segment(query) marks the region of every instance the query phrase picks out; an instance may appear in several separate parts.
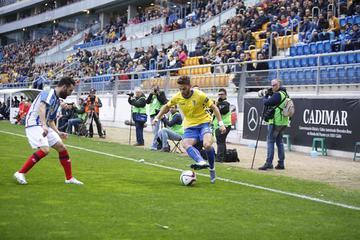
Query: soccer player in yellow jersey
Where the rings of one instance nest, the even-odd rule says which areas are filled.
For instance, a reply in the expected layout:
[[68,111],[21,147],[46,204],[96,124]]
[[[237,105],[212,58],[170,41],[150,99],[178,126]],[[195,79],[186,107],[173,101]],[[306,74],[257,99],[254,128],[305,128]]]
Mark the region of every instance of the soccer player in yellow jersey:
[[[210,126],[210,123],[212,119],[210,115],[206,110],[206,108],[210,108],[218,119],[221,133],[225,133],[226,129],[222,121],[220,112],[216,105],[200,90],[191,89],[190,77],[186,76],[181,76],[177,81],[180,92],[173,96],[169,102],[162,107],[160,111],[154,119],[152,124],[156,124],[169,110],[171,106],[178,105],[184,116],[184,134],[182,143],[188,154],[195,162],[190,168],[197,170],[209,168],[210,172],[210,179],[211,183],[215,183],[216,178],[215,169],[215,152],[212,146],[213,142],[212,133]],[[209,164],[204,160],[198,150],[194,146],[198,141],[202,141],[206,152]]]

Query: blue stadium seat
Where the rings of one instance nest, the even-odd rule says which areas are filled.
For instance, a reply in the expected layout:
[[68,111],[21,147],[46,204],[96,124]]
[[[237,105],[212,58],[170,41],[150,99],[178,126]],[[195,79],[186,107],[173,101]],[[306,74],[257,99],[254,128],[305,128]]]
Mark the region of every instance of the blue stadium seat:
[[340,84],[344,84],[349,82],[347,82],[347,77],[346,72],[344,67],[339,67],[335,70],[337,70],[337,74],[339,81]]
[[297,71],[296,70],[292,70],[291,72],[290,70],[290,85],[298,85],[299,83],[297,75]]
[[294,63],[294,59],[288,59],[287,61],[287,65],[289,68],[293,68],[295,66]]
[[309,44],[307,44],[303,46],[303,53],[304,55],[308,55],[311,54],[310,49],[310,48]]
[[303,46],[305,45],[297,45],[296,48],[296,55],[298,55],[299,56],[304,54],[303,51]]
[[284,71],[280,73],[280,76],[282,76],[282,79],[285,85],[289,85],[290,79],[290,73],[288,71]]
[[354,19],[354,23],[356,24],[360,24],[360,15],[357,15],[353,17]]
[[330,41],[326,40],[328,41],[323,41],[323,46],[324,52],[329,53],[331,52],[331,45]]
[[277,62],[279,61],[269,61],[269,69],[276,69],[277,67]]
[[342,64],[347,64],[347,54],[343,54],[339,55],[339,63]]
[[294,59],[294,66],[297,67],[301,67],[301,59]]
[[308,66],[308,62],[309,58],[307,56],[306,58],[302,58],[300,59],[301,65],[301,67],[305,67]]
[[290,56],[296,56],[297,52],[296,50],[296,46],[291,46],[290,49]]
[[354,20],[353,16],[347,16],[346,18],[346,22],[351,24],[352,26],[354,21]]
[[310,43],[310,53],[312,54],[316,54],[317,52],[317,48],[316,43]]
[[328,69],[329,77],[329,83],[332,84],[337,84],[338,82],[338,80],[336,68],[328,68],[327,71]]
[[287,64],[287,60],[283,59],[284,60],[280,60],[280,68],[287,68],[288,67]]
[[324,68],[323,67],[320,71],[320,84],[328,84],[329,82],[328,70]]
[[297,73],[297,84],[303,85],[306,84],[305,74],[305,70],[298,70]]
[[348,53],[347,57],[348,59],[348,63],[356,63],[356,57],[354,53]]
[[355,68],[353,67],[348,67],[346,68],[347,82],[350,83],[355,83],[356,81],[356,75]]
[[320,60],[321,65],[326,66],[326,65],[330,65],[330,56],[322,56],[321,55]]
[[308,60],[308,65],[311,66],[317,66],[317,58],[315,57],[309,57]]
[[355,69],[355,82],[353,83],[360,83],[360,66],[356,66]]
[[337,55],[332,55],[334,56],[330,56],[330,59],[331,65],[338,65],[339,63],[339,56]]
[[275,71],[269,71],[268,78],[269,82],[270,81],[274,79],[277,78],[277,72]]
[[340,26],[343,27],[346,25],[346,18],[341,18],[339,22],[340,22]]
[[356,62],[359,63],[360,63],[360,52],[356,53]]
[[324,53],[325,51],[323,42],[317,42],[316,45],[316,53]]

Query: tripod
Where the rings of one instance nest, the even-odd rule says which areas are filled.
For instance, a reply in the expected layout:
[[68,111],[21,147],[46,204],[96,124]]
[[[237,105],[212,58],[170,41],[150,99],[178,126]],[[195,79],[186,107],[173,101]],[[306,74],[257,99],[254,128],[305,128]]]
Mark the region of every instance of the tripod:
[[255,148],[252,161],[251,169],[253,169],[254,161],[255,158],[258,145],[258,143],[262,127],[263,117],[265,111],[265,107],[264,105],[262,113],[260,117],[260,126],[258,132],[257,138],[256,141]]

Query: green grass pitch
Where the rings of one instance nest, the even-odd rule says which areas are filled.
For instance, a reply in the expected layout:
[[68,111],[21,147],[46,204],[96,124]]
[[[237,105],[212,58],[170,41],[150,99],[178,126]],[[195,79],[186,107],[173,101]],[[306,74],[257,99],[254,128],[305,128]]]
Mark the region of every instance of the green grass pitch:
[[[17,185],[12,176],[22,165],[28,156],[33,152],[25,138],[0,132],[0,239],[185,239],[360,239],[360,211],[302,199],[222,181],[217,181],[215,185],[210,184],[208,177],[199,176],[196,185],[192,187],[181,186],[179,182],[180,172],[116,158],[69,147],[74,176],[85,183],[85,186],[64,185],[64,174],[55,151],[36,165],[27,176],[29,184],[25,186]],[[274,176],[218,164],[217,171],[219,176],[230,179],[355,206],[360,207],[360,191],[346,190],[324,184],[279,176]],[[176,154],[158,153],[118,144],[71,136],[65,143],[70,145],[136,159],[143,159],[147,162],[186,170],[191,163],[190,159]],[[24,128],[0,122],[0,130],[24,135]],[[200,171],[207,174],[207,170]]]

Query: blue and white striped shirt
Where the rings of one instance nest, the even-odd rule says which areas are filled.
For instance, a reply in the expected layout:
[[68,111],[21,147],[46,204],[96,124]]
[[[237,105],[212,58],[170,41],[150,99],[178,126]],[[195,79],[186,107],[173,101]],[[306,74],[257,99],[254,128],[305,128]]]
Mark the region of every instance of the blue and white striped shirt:
[[56,93],[54,89],[49,89],[51,90],[45,90],[41,91],[32,104],[26,117],[25,126],[25,127],[40,126],[41,124],[39,115],[39,111],[40,103],[43,102],[46,104],[46,122],[55,120],[57,115],[57,111],[60,105],[60,100]]

